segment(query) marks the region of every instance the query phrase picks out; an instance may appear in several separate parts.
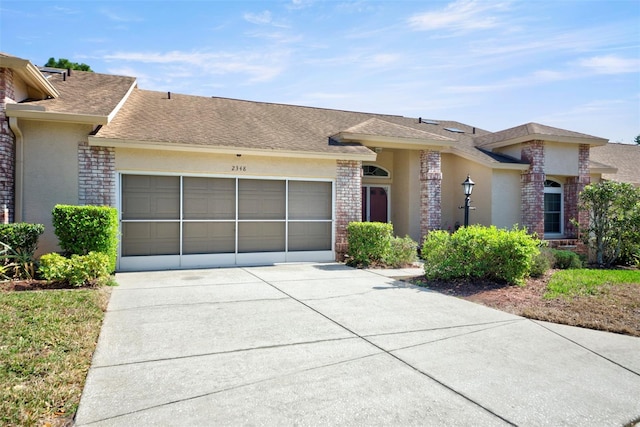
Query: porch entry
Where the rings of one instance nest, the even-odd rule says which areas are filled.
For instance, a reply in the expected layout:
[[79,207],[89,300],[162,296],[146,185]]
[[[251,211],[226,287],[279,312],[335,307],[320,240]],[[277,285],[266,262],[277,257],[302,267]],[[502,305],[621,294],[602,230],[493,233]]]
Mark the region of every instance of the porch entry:
[[121,237],[119,270],[160,269],[262,264],[297,261],[330,261],[334,259],[333,244],[334,213],[333,198],[333,182],[285,179],[253,179],[233,177],[168,176],[154,175],[122,174],[120,182],[120,215]]
[[389,200],[388,196],[389,190],[387,186],[362,186],[362,222],[388,222],[389,216]]

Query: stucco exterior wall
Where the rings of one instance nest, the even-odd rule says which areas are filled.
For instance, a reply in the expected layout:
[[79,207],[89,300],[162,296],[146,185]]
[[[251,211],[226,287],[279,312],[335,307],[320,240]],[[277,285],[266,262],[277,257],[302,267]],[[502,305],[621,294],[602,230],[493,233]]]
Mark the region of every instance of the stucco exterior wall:
[[510,228],[515,224],[521,223],[521,210],[520,201],[521,197],[520,178],[520,171],[502,170],[494,170],[492,180],[492,206],[491,210],[492,214],[492,224],[500,228]]
[[167,151],[159,151],[135,149],[116,148],[116,170],[130,172],[135,171],[165,173],[227,175],[234,176],[267,176],[297,178],[295,177],[335,179],[336,175],[336,165],[335,160],[314,159],[297,159],[273,157],[265,157],[245,155],[238,157],[234,155]]
[[384,149],[383,151],[377,154],[376,162],[363,162],[363,166],[366,165],[374,165],[379,166],[387,170],[390,174],[390,178],[374,177],[367,177],[363,176],[362,181],[363,184],[372,185],[380,184],[381,185],[389,185],[393,183],[394,177],[394,158],[395,154],[393,150],[389,149]]
[[19,124],[24,136],[23,210],[22,217],[25,222],[45,224],[45,232],[41,237],[37,254],[59,250],[51,221],[51,214],[53,207],[57,204],[78,204],[78,144],[86,139],[91,129],[91,125],[65,124],[48,122],[20,121]]
[[[462,184],[468,174],[476,184],[471,195],[471,206],[477,208],[469,213],[469,224],[491,225],[492,221],[492,169],[457,156],[452,155],[447,164],[447,171],[443,170],[443,187],[442,192],[443,208],[443,229],[447,229],[451,225],[454,231],[456,223],[462,225],[464,221],[464,209],[459,209],[460,206],[464,206],[465,197]],[[447,211],[444,210],[445,202],[447,207]]]
[[578,175],[579,171],[579,145],[573,144],[562,144],[551,142],[545,142],[544,147],[544,152],[545,158],[544,163],[545,175],[563,175],[565,176]]
[[521,156],[522,144],[516,144],[514,145],[503,147],[493,150],[496,152],[502,154],[521,160]]
[[391,218],[394,228],[394,233],[399,236],[409,235],[413,239],[419,243],[420,236],[420,152],[416,150],[399,150],[394,153],[393,179],[391,213]]

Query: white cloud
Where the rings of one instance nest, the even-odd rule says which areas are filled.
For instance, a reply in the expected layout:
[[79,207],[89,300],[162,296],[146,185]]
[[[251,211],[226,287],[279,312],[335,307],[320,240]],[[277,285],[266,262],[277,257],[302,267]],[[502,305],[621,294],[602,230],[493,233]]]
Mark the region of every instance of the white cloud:
[[100,11],[101,14],[105,16],[109,19],[116,22],[138,22],[143,20],[141,18],[119,14],[111,10],[103,7]]
[[251,23],[260,25],[269,24],[272,22],[272,16],[270,11],[266,10],[256,14],[250,13],[246,13],[242,16],[245,20]]
[[448,4],[444,9],[437,11],[425,12],[411,16],[408,21],[410,27],[416,30],[426,31],[441,30],[465,31],[495,28],[501,25],[501,21],[493,13],[504,10],[508,7],[509,3],[503,2],[468,0],[459,0]]
[[640,59],[634,58],[625,58],[614,55],[606,55],[604,56],[597,56],[580,60],[578,63],[581,66],[591,70],[598,74],[618,74],[640,72]]
[[188,66],[198,70],[203,74],[223,75],[228,74],[241,74],[248,75],[250,83],[260,82],[270,80],[281,74],[285,68],[284,64],[289,55],[287,51],[275,51],[261,53],[243,52],[228,53],[224,52],[211,53],[207,52],[193,52],[171,51],[169,52],[119,52],[102,56],[105,61],[134,62],[149,64],[160,64],[184,67]]

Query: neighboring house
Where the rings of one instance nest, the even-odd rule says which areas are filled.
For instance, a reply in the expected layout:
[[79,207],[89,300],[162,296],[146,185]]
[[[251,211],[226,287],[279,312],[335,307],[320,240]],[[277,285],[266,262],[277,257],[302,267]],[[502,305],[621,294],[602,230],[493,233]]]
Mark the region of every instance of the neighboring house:
[[[0,60],[1,131],[0,136],[0,204],[7,204],[12,220],[46,224],[39,253],[58,249],[51,224],[51,210],[57,203],[117,206],[120,217],[119,270],[192,267],[340,259],[346,249],[346,225],[359,220],[393,222],[395,233],[420,241],[431,229],[455,229],[463,220],[463,183],[468,173],[476,183],[472,197],[471,222],[502,227],[523,226],[545,238],[565,244],[577,237],[570,219],[587,220],[577,209],[578,193],[591,181],[616,178],[618,159],[614,153],[590,162],[590,151],[609,153],[606,139],[532,123],[494,133],[457,122],[175,94],[138,89],[135,78],[94,73],[38,68],[26,60],[2,54]],[[640,164],[638,147],[623,155]],[[621,178],[637,183],[636,171]]]

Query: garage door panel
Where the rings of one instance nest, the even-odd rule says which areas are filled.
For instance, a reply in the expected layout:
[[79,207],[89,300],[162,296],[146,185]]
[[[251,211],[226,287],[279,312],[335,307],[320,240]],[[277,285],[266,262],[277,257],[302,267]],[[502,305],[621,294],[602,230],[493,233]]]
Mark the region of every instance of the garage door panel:
[[299,223],[293,222],[289,224],[289,240],[288,247],[289,251],[310,251],[331,250],[331,243],[332,239],[331,228],[331,222],[325,222],[318,223],[310,222],[303,222]]
[[322,219],[327,220],[332,218],[332,184],[328,182],[289,181],[289,219],[297,220],[314,219]]
[[168,255],[178,255],[180,250],[179,236],[180,238],[179,223],[158,223],[135,222],[131,223],[123,223],[122,232],[122,256]]
[[231,253],[235,253],[235,223],[185,223],[183,231],[183,254]]
[[238,186],[238,218],[242,220],[265,219],[285,219],[285,208],[286,210],[285,198],[286,186],[284,181],[260,180],[250,180],[244,179],[239,181]]
[[123,188],[122,215],[124,219],[178,219],[180,210],[180,200],[179,196],[180,186],[179,177],[125,175],[122,182]]
[[235,219],[235,210],[236,186],[235,179],[221,178],[209,178],[185,177],[183,183],[183,201],[184,205],[183,210],[183,215],[185,219],[203,219],[222,220],[226,219],[231,220]]
[[285,250],[285,226],[284,222],[242,222],[238,224],[238,252],[242,253],[255,252],[281,252]]

